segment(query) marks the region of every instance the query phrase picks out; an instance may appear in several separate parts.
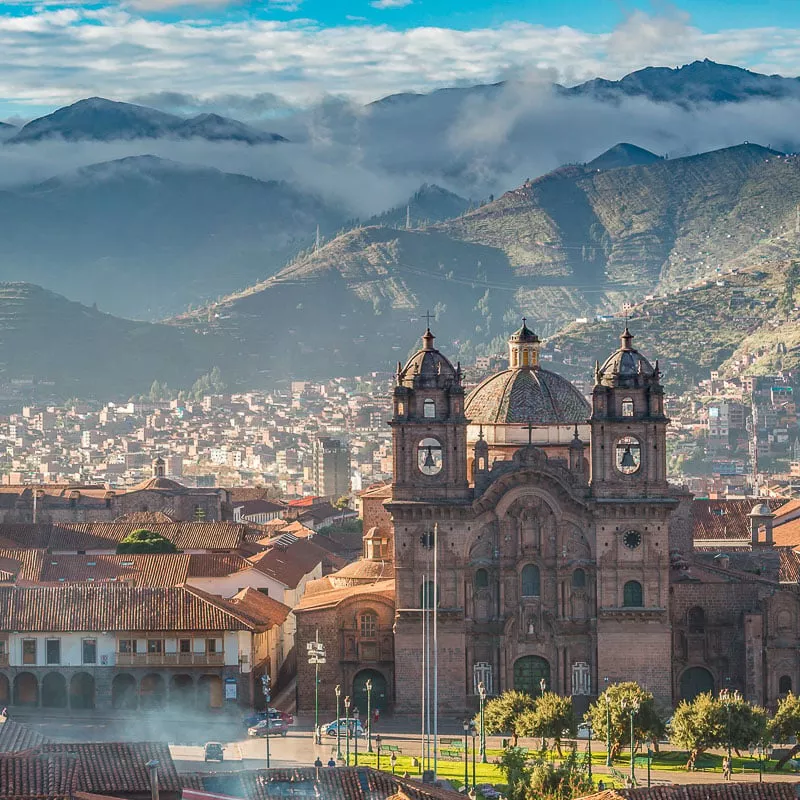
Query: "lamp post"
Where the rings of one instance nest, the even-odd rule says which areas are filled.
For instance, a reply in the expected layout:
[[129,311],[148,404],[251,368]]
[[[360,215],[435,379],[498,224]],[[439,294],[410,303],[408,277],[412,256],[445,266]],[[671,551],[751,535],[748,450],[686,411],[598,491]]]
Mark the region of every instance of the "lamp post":
[[321,736],[319,728],[319,666],[326,663],[326,653],[324,644],[319,639],[319,629],[316,630],[315,640],[306,644],[309,664],[315,666],[315,730],[314,739],[316,744],[321,744]]
[[365,686],[367,697],[367,728],[368,750],[369,754],[373,752],[371,730],[372,719],[371,708],[371,698],[372,684],[371,679],[367,679]]
[[354,721],[353,726],[354,730],[353,734],[354,738],[354,765],[358,767],[358,748],[359,728],[358,730],[359,722],[359,711],[356,706],[353,710],[353,719]]
[[481,759],[482,763],[487,763],[486,746],[484,719],[484,707],[487,694],[485,683],[482,681],[478,683],[480,727],[480,739]]
[[772,749],[771,745],[760,742],[755,746],[751,744],[748,748],[751,756],[752,757],[756,752],[758,756],[759,772],[759,783],[763,782],[763,773],[764,769],[763,762],[763,758],[765,755],[768,760],[771,755]]
[[463,722],[464,742],[464,790],[466,795],[469,786],[468,765],[468,754],[469,750],[468,743],[468,738],[470,726],[469,721],[465,719]]
[[470,731],[472,742],[472,785],[473,791],[476,791],[476,744],[477,730],[474,721],[470,721]]
[[731,706],[734,698],[731,692],[726,687],[719,692],[719,697],[723,704],[726,710],[727,720],[727,729],[726,733],[727,745],[727,755],[728,763],[731,763]]
[[349,696],[345,696],[344,703],[346,718],[346,727],[345,731],[346,745],[346,766],[349,767],[350,749],[350,706],[351,702]]
[[269,711],[269,704],[271,699],[270,688],[270,676],[265,673],[261,678],[263,695],[264,695],[266,707],[266,724],[265,728],[266,732],[266,764],[268,770],[270,767],[270,727],[271,721]]
[[341,686],[337,684],[335,688],[336,702],[336,727],[337,749],[337,759],[339,762],[342,758],[342,755],[340,743],[340,710]]
[[590,722],[588,729],[587,753],[588,763],[588,778],[591,784],[593,780],[592,769],[592,742],[593,730]]
[[627,709],[630,717],[630,779],[632,784],[635,785],[635,749],[634,726],[634,719],[639,710],[639,701],[634,699],[629,703],[623,702],[623,710]]
[[[542,677],[539,682],[540,692],[540,697],[543,697],[546,689],[546,681],[544,677]],[[542,736],[541,749],[542,753],[544,753],[546,748],[546,740],[544,735]]]
[[650,788],[651,786],[651,763],[652,755],[651,744],[648,740],[647,755],[647,787]]
[[377,770],[380,771],[381,763],[381,745],[382,739],[380,734],[376,734],[375,739],[377,755]]
[[611,741],[610,724],[611,720],[610,713],[610,701],[608,692],[609,684],[609,679],[606,675],[605,679],[604,677],[605,689],[604,693],[606,709],[606,767],[612,767],[611,752]]

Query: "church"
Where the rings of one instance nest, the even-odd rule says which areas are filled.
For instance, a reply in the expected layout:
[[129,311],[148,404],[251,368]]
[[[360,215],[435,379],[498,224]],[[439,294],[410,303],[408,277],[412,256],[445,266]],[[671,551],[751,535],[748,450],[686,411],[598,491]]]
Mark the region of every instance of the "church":
[[[694,515],[709,510],[667,479],[666,418],[661,369],[633,347],[633,336],[626,326],[618,349],[596,365],[590,405],[570,382],[540,364],[540,340],[524,323],[509,337],[509,368],[489,377],[467,395],[461,368],[435,347],[432,330],[425,330],[421,348],[396,372],[392,416],[394,472],[392,484],[363,494],[364,558],[310,585],[296,612],[299,643],[319,633],[327,649],[327,663],[320,668],[320,706],[334,709],[336,684],[365,713],[369,680],[372,707],[417,713],[423,700],[424,625],[430,626],[432,605],[437,605],[438,705],[455,714],[474,709],[480,682],[491,696],[513,687],[537,695],[543,688],[573,697],[580,710],[609,683],[634,680],[651,691],[664,708],[704,690],[738,689],[753,701],[769,704],[797,684],[800,606],[795,550],[773,546],[771,506],[762,504],[736,518],[748,539],[696,548]],[[313,709],[314,672],[298,658],[298,711]]]

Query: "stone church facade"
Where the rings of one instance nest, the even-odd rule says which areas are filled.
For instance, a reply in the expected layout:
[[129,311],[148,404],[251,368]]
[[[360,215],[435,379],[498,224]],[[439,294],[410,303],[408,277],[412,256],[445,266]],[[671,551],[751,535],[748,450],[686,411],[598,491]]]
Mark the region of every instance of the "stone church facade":
[[[769,512],[750,515],[754,533],[748,548],[726,557],[693,549],[691,496],[667,482],[666,418],[660,369],[634,348],[626,327],[617,350],[596,367],[591,406],[569,382],[539,364],[539,339],[524,324],[509,339],[509,367],[465,394],[462,370],[434,347],[432,331],[426,330],[420,350],[398,368],[393,396],[394,479],[392,485],[363,498],[365,514],[376,521],[365,536],[365,559],[312,591],[297,610],[299,642],[326,622],[321,638],[330,643],[324,683],[341,684],[345,693],[357,693],[366,673],[381,685],[386,706],[401,712],[419,711],[423,688],[425,606],[438,605],[438,700],[441,710],[460,712],[474,707],[480,681],[492,695],[514,687],[537,695],[542,687],[574,697],[580,709],[610,683],[631,679],[648,688],[665,707],[704,689],[737,688],[757,702],[770,703],[797,684],[799,599],[795,582],[785,580],[796,559],[771,545]],[[381,647],[362,650],[386,658],[386,601],[393,597],[393,649],[391,665],[359,658],[351,631],[364,631],[363,614],[373,612],[382,632]],[[305,665],[298,663],[300,708],[307,706]],[[433,583],[432,543],[437,537],[437,582]],[[384,542],[376,558],[375,540]]]

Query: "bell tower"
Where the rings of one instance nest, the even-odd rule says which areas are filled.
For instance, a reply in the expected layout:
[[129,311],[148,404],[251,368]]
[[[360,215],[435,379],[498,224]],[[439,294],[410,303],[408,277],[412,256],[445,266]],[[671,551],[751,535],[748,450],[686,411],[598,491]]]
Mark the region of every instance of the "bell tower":
[[394,471],[393,500],[460,500],[468,497],[466,429],[467,421],[464,415],[464,393],[460,363],[455,368],[448,359],[434,347],[434,336],[428,326],[422,338],[422,348],[412,355],[404,367],[398,363],[393,399],[393,414],[392,418]]
[[669,421],[664,412],[664,394],[657,360],[654,366],[632,346],[633,337],[626,325],[618,348],[601,366],[596,364],[591,417],[591,489],[595,511],[597,567],[597,601],[598,681],[634,680],[648,687],[661,701],[672,702],[672,691],[669,666],[671,657],[671,629],[669,619],[669,518],[679,502],[679,493],[668,484],[666,474],[666,429]]

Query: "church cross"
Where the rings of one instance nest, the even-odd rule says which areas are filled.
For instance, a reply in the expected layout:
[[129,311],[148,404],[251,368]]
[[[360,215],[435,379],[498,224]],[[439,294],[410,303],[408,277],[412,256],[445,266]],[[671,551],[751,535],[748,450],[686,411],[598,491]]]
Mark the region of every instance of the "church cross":
[[430,324],[431,320],[435,318],[435,315],[432,315],[429,311],[423,316],[427,321],[427,328],[430,329]]
[[529,421],[526,427],[526,428],[528,432],[528,445],[532,445],[532,436],[533,426],[532,422]]

